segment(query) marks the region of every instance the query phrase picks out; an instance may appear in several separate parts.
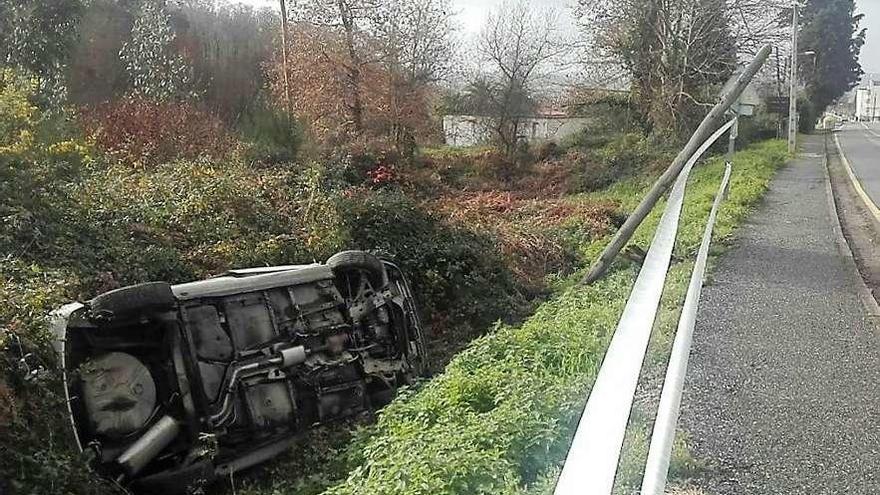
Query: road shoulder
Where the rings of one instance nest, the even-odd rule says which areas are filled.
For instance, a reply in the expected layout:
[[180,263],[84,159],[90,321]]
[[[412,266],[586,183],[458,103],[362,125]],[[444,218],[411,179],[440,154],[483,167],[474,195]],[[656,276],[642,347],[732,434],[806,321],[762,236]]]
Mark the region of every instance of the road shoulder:
[[877,302],[880,288],[880,219],[875,211],[877,207],[870,198],[866,196],[848,163],[838,138],[829,136],[826,142],[828,186],[831,190],[828,194],[834,214],[833,218],[838,236],[838,244],[842,252],[852,260],[852,265],[855,270],[856,283],[867,311],[874,317],[880,317],[880,307]]

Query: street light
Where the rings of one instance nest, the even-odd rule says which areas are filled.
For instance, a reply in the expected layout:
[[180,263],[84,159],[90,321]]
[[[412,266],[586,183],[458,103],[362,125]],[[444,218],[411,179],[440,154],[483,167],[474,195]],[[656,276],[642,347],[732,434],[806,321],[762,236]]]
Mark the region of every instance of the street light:
[[798,51],[799,17],[799,10],[801,6],[798,1],[793,3],[792,38],[791,63],[790,85],[789,100],[790,98],[789,119],[788,150],[792,154],[796,148],[797,126],[797,85],[798,69],[797,65],[799,56],[814,56],[814,65],[816,62],[817,53],[811,50],[800,53]]
[[798,50],[799,12],[799,6],[796,1],[793,5],[792,36],[791,63],[791,68],[789,98],[790,102],[789,113],[788,144],[788,149],[789,153],[794,153],[796,146],[796,138],[797,134],[796,123],[797,104],[796,100],[797,96],[797,72]]

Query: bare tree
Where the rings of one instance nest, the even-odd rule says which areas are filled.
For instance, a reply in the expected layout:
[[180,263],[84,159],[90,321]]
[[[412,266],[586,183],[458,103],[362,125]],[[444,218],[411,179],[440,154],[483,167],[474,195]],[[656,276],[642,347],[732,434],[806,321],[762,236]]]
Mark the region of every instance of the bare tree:
[[452,35],[455,30],[452,20],[453,15],[448,0],[383,0],[373,16],[374,37],[381,45],[384,65],[390,75],[390,93],[391,133],[399,150],[408,153],[413,151],[414,141],[413,130],[413,120],[417,118],[426,105],[426,90],[446,76],[450,68],[454,49]]
[[690,128],[691,121],[698,117],[706,105],[711,103],[712,89],[730,76],[736,67],[739,54],[752,52],[758,46],[774,40],[779,36],[779,0],[579,0],[577,12],[594,59],[610,61],[624,67],[631,78],[634,95],[647,119],[659,132],[680,133]]
[[480,35],[478,49],[484,63],[485,72],[475,77],[485,86],[493,133],[506,154],[512,154],[516,147],[523,117],[534,111],[533,84],[547,65],[562,53],[564,47],[563,38],[558,27],[557,11],[549,9],[541,10],[528,5],[522,0],[504,2],[491,14]]
[[[348,116],[348,129],[353,136],[364,135],[366,123],[370,124],[370,133],[391,135],[400,150],[405,151],[413,149],[416,128],[423,127],[428,117],[428,87],[442,77],[450,64],[452,49],[451,34],[454,30],[448,0],[305,0],[298,3],[297,18],[310,26],[324,48],[323,65],[336,66],[344,88],[343,102]],[[368,120],[370,109],[384,107],[381,117]]]
[[731,30],[736,40],[739,53],[743,56],[750,57],[763,46],[769,43],[775,45],[786,44],[790,39],[791,0],[728,0],[728,9],[730,13]]
[[375,37],[381,40],[387,63],[407,79],[423,84],[433,83],[443,78],[449,69],[455,49],[452,39],[455,29],[449,0],[383,0],[376,10],[373,19]]
[[341,68],[345,74],[346,84],[346,95],[344,103],[348,110],[351,130],[356,135],[362,134],[364,129],[364,105],[362,100],[363,72],[366,65],[375,62],[376,54],[369,39],[370,25],[379,6],[379,0],[306,0],[300,2],[296,10],[296,16],[298,20],[337,32],[344,44],[347,58]]

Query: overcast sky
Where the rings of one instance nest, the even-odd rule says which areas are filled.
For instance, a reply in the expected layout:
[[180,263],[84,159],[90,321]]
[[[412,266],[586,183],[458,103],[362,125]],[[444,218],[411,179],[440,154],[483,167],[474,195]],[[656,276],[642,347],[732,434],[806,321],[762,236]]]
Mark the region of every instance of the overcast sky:
[[[862,51],[861,61],[865,71],[871,73],[880,73],[880,0],[856,0],[858,10],[866,15],[862,26],[867,28],[867,42]],[[457,18],[465,34],[474,34],[478,33],[488,14],[495,7],[504,0],[451,0],[454,8],[458,14]],[[558,9],[563,18],[563,22],[571,22],[570,11],[569,7],[575,0],[530,0],[536,5],[552,6]],[[256,6],[277,6],[277,0],[238,0],[244,3]]]
[[[505,0],[451,0],[453,8],[457,14],[457,20],[465,34],[477,34],[491,11]],[[559,11],[562,22],[570,22],[571,18],[569,6],[577,0],[529,0],[530,4],[546,6],[551,6]],[[278,0],[236,0],[242,3],[258,7],[269,6],[275,8],[278,4]],[[870,0],[879,2],[880,0]]]
[[880,0],[856,0],[857,6],[861,13],[865,14],[865,18],[862,23],[862,27],[867,27],[867,40],[866,45],[862,48],[861,62],[865,72],[872,73],[880,73]]

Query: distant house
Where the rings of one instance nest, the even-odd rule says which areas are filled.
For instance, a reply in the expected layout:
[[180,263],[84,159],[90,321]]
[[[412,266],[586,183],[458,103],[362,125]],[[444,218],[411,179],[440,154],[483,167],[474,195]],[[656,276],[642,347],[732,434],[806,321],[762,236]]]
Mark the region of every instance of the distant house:
[[880,119],[880,80],[867,79],[867,81],[863,81],[863,85],[856,90],[856,118],[860,121],[874,121]]
[[[592,119],[585,118],[569,117],[561,112],[546,112],[534,116],[522,117],[519,122],[519,139],[529,142],[559,141],[582,130]],[[450,146],[465,147],[489,143],[493,137],[492,123],[492,117],[467,115],[446,115],[443,120],[443,127],[446,144]]]

